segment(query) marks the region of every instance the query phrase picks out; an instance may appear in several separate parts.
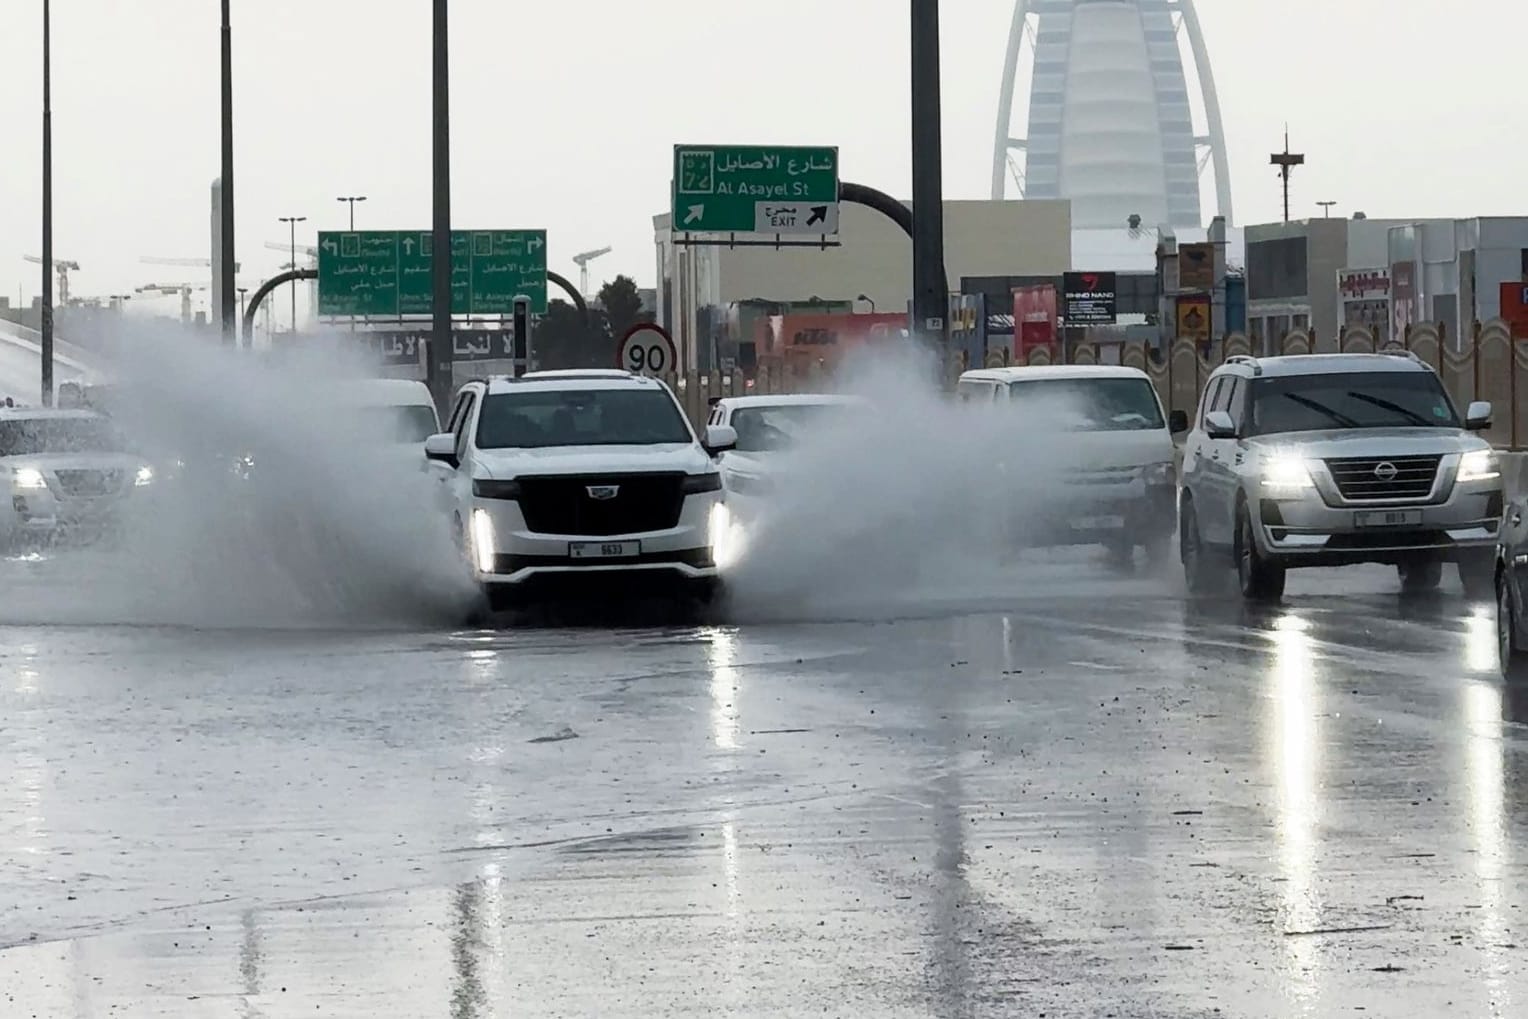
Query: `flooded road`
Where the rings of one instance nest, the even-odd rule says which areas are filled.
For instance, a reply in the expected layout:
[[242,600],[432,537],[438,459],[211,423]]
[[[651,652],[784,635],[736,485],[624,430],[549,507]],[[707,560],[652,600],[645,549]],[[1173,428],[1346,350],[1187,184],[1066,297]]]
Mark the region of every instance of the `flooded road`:
[[1492,616],[1452,596],[1402,600],[1387,570],[1293,575],[1283,607],[1191,603],[1169,585],[1090,579],[1060,568],[1018,591],[881,618],[695,626],[435,632],[227,631],[140,627],[11,625],[0,635],[0,1015],[41,1017],[598,1016],[1522,1016],[1528,1007],[1528,692],[1497,679]]

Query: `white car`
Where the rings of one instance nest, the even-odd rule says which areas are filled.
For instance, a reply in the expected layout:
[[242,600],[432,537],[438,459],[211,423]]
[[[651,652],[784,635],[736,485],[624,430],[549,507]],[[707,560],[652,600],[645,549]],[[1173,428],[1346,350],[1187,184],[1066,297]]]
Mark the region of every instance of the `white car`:
[[378,442],[390,445],[409,445],[416,449],[430,436],[440,431],[438,414],[430,391],[424,383],[416,380],[374,378],[347,382],[338,387],[338,403],[367,436],[375,436]]
[[1167,561],[1176,524],[1177,472],[1173,435],[1187,430],[1187,415],[1180,411],[1167,416],[1149,376],[1137,369],[1118,366],[1060,365],[1013,367],[965,372],[958,381],[958,397],[967,404],[989,404],[1019,412],[1013,441],[1032,450],[1045,450],[1059,462],[1049,464],[1037,455],[1024,469],[1023,481],[1032,496],[1015,509],[1022,517],[1022,540],[1036,545],[1102,545],[1121,561],[1132,559],[1136,546],[1144,547],[1151,561]]
[[29,541],[45,541],[66,530],[92,531],[114,524],[129,506],[146,495],[155,481],[155,471],[140,457],[129,451],[122,436],[109,420],[92,411],[75,409],[0,408],[0,480],[10,488],[10,498],[0,505],[0,541],[9,547]]
[[576,582],[592,595],[633,588],[709,598],[717,591],[731,529],[720,473],[713,457],[732,446],[736,435],[726,426],[711,426],[703,443],[691,427],[673,393],[660,381],[613,370],[536,372],[469,382],[459,393],[446,432],[432,436],[425,444],[426,455],[441,472],[454,537],[493,611],[516,606]]
[[756,510],[777,484],[783,454],[796,448],[825,422],[868,406],[867,401],[855,396],[821,394],[725,397],[713,403],[707,426],[729,427],[736,435],[736,447],[718,456],[723,480],[735,512],[747,515]]

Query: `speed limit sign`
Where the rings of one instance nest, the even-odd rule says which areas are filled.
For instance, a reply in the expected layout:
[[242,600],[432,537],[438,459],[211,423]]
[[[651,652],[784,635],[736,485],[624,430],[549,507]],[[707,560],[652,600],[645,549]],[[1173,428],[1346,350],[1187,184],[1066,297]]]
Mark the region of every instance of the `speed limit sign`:
[[619,342],[618,355],[618,367],[636,373],[661,374],[677,370],[677,350],[668,332],[660,325],[649,323],[638,323],[626,331]]

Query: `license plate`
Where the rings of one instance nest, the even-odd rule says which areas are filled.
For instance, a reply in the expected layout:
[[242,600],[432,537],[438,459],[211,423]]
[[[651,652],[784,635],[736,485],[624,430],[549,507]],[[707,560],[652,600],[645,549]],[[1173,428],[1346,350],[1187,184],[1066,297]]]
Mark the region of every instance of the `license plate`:
[[1419,526],[1422,521],[1422,510],[1376,510],[1355,512],[1354,525],[1358,528],[1381,528]]
[[576,559],[592,559],[634,557],[640,555],[640,541],[621,541],[619,542],[575,542],[569,544],[569,557]]
[[1075,519],[1072,525],[1074,529],[1088,531],[1121,529],[1124,525],[1124,517],[1119,515],[1105,515],[1101,516],[1082,517]]

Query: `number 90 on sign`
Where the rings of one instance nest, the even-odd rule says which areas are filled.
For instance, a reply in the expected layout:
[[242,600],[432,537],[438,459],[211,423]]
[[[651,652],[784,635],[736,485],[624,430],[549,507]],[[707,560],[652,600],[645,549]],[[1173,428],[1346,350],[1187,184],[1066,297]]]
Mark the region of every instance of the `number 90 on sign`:
[[673,343],[665,333],[649,325],[629,332],[622,340],[619,353],[619,368],[636,373],[662,374],[675,370],[676,357]]

